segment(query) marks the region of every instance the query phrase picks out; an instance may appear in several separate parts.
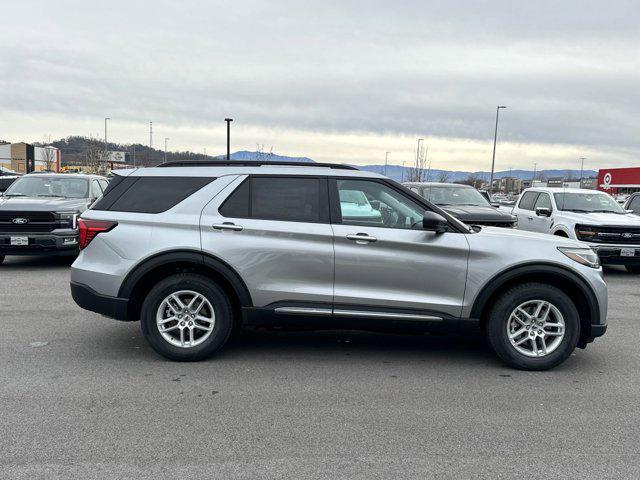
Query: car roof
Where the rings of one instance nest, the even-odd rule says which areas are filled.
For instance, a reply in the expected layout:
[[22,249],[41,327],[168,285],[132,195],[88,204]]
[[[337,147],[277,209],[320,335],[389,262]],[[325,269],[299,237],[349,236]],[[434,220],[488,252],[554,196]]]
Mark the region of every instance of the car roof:
[[388,178],[383,175],[373,172],[349,168],[345,169],[337,168],[323,164],[311,164],[302,166],[296,165],[244,165],[239,161],[240,165],[200,165],[160,166],[148,168],[126,169],[112,171],[113,175],[126,176],[164,176],[211,177],[219,177],[227,175],[275,175],[298,176],[328,176],[362,178]]
[[555,187],[531,187],[524,190],[523,193],[528,191],[539,192],[544,192],[552,194],[559,193],[590,193],[588,194],[601,193],[605,194],[607,193],[598,190],[590,189],[571,188]]

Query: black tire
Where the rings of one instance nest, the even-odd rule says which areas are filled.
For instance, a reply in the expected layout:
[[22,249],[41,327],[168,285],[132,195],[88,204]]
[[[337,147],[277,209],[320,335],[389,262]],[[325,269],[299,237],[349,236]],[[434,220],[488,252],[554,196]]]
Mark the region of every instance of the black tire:
[[[207,277],[201,275],[185,273],[173,275],[161,281],[152,288],[143,303],[141,314],[141,329],[146,340],[157,353],[171,360],[178,361],[199,361],[210,357],[223,347],[227,341],[233,329],[233,310],[228,296],[220,287]],[[185,348],[173,345],[163,338],[156,324],[156,314],[163,300],[171,294],[182,290],[188,290],[196,292],[204,296],[210,303],[215,314],[215,324],[208,338],[198,345]]]
[[625,267],[628,273],[640,274],[640,266],[636,265],[626,265]]
[[5,258],[5,255],[0,255],[0,265],[4,262]]
[[[578,313],[574,304],[566,294],[554,286],[540,283],[528,283],[513,287],[498,298],[486,318],[486,327],[485,331],[489,345],[499,358],[513,368],[524,370],[545,370],[555,367],[567,359],[575,349],[580,335],[580,322]],[[507,334],[507,324],[510,316],[516,307],[530,300],[543,300],[551,303],[558,309],[564,318],[565,326],[565,332],[561,342],[554,351],[543,357],[529,357],[519,352],[512,346]]]

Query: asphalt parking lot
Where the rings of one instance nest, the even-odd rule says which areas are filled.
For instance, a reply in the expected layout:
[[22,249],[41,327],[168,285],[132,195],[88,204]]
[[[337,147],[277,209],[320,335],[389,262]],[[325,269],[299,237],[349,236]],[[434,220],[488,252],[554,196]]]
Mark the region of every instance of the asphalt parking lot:
[[82,310],[73,303],[68,290],[69,260],[9,257],[0,269],[0,413],[2,478],[505,478],[640,478],[640,278],[617,269],[605,272],[610,288],[609,332],[551,372],[533,373],[511,370],[501,365],[479,341],[454,337],[407,336],[361,333],[264,333],[238,337],[215,359],[193,364],[170,363],[157,355],[145,344],[137,323],[120,323]]

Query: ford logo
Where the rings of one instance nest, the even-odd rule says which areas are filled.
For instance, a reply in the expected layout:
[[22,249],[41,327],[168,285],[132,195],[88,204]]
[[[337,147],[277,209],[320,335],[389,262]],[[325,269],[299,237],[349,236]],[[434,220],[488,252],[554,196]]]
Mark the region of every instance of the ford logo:
[[24,224],[28,223],[29,220],[26,218],[14,218],[12,221],[12,223],[17,224]]
[[632,238],[632,233],[626,232],[622,234],[622,237],[625,238]]

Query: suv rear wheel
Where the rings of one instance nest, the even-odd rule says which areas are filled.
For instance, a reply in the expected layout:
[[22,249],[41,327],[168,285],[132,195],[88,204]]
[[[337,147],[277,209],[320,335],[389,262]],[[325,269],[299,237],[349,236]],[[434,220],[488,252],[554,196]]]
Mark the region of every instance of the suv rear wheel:
[[528,283],[514,287],[499,297],[492,309],[487,320],[486,333],[490,346],[501,359],[512,367],[524,370],[547,370],[565,361],[576,347],[579,338],[580,328],[579,316],[575,306],[571,300],[565,293],[553,286],[539,283]]
[[637,274],[640,273],[640,266],[636,265],[626,265],[625,267],[628,272]]
[[167,358],[178,361],[195,361],[208,358],[224,346],[230,335],[233,324],[233,316],[231,304],[225,292],[208,278],[197,274],[176,274],[161,281],[151,289],[142,306],[141,323],[143,335],[155,351]]
[[5,255],[0,255],[0,263],[1,265],[4,261],[5,257]]

